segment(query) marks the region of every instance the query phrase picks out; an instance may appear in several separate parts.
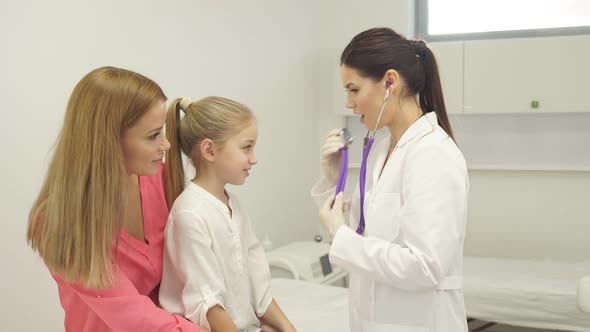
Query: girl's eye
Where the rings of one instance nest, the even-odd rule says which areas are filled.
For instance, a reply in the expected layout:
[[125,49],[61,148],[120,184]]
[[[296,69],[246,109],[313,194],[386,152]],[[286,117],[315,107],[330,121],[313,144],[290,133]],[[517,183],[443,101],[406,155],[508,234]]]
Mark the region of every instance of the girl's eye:
[[157,132],[149,136],[149,138],[150,140],[154,140],[159,136],[160,132]]
[[250,150],[252,146],[253,145],[248,145],[243,148],[246,150]]

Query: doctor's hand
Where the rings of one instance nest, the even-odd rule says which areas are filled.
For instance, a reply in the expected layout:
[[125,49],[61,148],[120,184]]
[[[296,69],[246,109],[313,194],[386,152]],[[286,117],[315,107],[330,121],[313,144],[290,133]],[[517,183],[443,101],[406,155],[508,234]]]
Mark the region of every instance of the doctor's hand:
[[339,175],[341,156],[340,151],[345,145],[338,134],[343,130],[338,128],[330,131],[322,147],[321,154],[321,165],[325,179],[330,188],[337,184]]
[[321,223],[327,232],[331,241],[333,239],[338,229],[345,224],[345,219],[344,215],[345,211],[345,205],[342,198],[343,194],[339,193],[335,198],[330,196],[329,200],[328,198],[320,210],[320,214],[319,214]]

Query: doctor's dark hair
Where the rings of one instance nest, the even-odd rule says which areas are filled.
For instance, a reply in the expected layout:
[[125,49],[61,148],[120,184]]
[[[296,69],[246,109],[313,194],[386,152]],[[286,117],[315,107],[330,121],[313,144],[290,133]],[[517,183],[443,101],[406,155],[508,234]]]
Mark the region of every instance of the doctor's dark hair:
[[[197,172],[203,167],[200,151],[200,143],[205,139],[209,139],[219,146],[223,146],[231,137],[236,135],[256,119],[253,112],[246,106],[238,102],[222,97],[210,96],[194,102],[187,98],[178,98],[172,101],[167,110],[166,129],[166,134],[171,146],[166,156],[165,178],[166,182],[166,198],[169,209],[175,200],[182,192],[185,186],[184,169],[182,159],[182,152],[190,159]],[[180,111],[185,114],[181,119]]]
[[410,40],[388,28],[373,28],[362,32],[354,37],[342,52],[340,63],[358,71],[361,76],[370,78],[377,82],[383,79],[386,72],[391,69],[396,70],[403,79],[407,88],[406,95],[410,96],[419,95],[419,105],[425,113],[433,112],[437,113],[438,123],[450,137],[454,138],[447,114],[436,60],[433,54],[423,40]]

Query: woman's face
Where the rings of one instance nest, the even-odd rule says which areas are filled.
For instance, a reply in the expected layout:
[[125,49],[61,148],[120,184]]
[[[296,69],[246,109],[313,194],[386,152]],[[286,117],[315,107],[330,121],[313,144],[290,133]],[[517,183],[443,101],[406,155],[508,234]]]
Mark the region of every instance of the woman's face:
[[[383,102],[386,90],[385,79],[377,82],[370,78],[362,77],[357,70],[342,64],[341,69],[341,79],[347,95],[346,100],[346,108],[351,109],[354,114],[360,115],[360,121],[366,126],[368,130],[374,130]],[[386,110],[383,113],[378,129],[390,123],[392,119],[391,113]]]
[[143,176],[148,176],[155,175],[163,161],[164,154],[170,148],[170,144],[164,134],[163,129],[166,118],[166,108],[164,100],[155,103],[153,107],[145,114],[131,127],[127,129],[122,133],[121,142],[125,163],[127,173]]

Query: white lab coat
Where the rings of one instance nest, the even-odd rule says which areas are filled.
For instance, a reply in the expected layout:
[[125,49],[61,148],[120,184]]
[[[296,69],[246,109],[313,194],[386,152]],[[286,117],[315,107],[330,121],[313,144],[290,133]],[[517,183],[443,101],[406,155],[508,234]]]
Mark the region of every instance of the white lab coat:
[[[329,257],[332,263],[342,267],[350,272],[350,302],[351,332],[459,332],[468,331],[461,284],[463,253],[469,183],[465,159],[453,141],[438,124],[435,113],[428,113],[417,120],[401,137],[389,159],[383,167],[391,142],[390,136],[375,144],[368,159],[365,204],[365,236],[360,236],[355,232],[359,222],[360,202],[358,184],[349,183],[356,186],[351,202],[349,226],[342,226],[336,233],[331,246]],[[312,194],[318,203],[322,203],[334,193],[334,188],[328,190],[321,181],[312,190]]]

